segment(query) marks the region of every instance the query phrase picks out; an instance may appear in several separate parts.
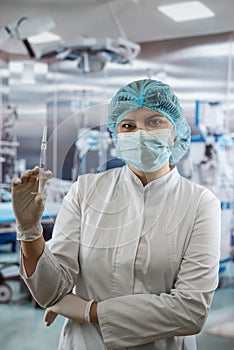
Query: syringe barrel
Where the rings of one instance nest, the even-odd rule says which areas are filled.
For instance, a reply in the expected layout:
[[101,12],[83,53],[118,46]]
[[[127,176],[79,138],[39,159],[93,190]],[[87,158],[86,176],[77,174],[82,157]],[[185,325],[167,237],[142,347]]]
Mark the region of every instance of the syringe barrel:
[[44,168],[45,167],[46,155],[46,149],[42,150],[41,149],[40,160],[40,166],[39,164],[40,168]]
[[47,146],[46,142],[42,142],[41,145],[41,150],[46,150]]

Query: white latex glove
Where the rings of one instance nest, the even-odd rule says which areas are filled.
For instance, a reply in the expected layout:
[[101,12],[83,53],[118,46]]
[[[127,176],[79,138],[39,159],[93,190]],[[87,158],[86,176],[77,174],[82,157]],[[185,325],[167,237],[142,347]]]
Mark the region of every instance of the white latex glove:
[[[35,167],[35,168],[31,170],[27,170],[23,172],[20,178],[13,178],[12,183],[12,203],[17,225],[17,240],[32,241],[38,238],[42,235],[43,230],[40,221],[44,210],[46,195],[44,194],[35,194],[38,190],[38,181],[39,167]],[[43,189],[47,181],[52,175],[51,171],[46,171],[43,176],[44,178],[43,185]]]
[[74,294],[71,293],[66,295],[58,302],[52,306],[46,309],[45,315],[44,316],[44,320],[47,326],[50,326],[53,322],[57,316],[59,314],[70,319],[78,321],[80,323],[90,323],[90,308],[93,302],[93,300],[89,301],[87,301]]

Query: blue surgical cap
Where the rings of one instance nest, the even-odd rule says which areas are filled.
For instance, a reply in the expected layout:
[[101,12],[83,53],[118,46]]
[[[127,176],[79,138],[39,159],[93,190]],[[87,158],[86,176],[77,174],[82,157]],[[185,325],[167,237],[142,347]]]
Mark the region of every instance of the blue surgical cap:
[[162,113],[167,118],[168,118],[173,125],[176,138],[174,144],[171,156],[169,161],[171,165],[177,163],[187,152],[190,146],[191,132],[189,125],[184,117],[183,111],[178,98],[177,97],[170,86],[160,81],[148,79],[135,81],[124,86],[119,89],[111,101],[109,105],[108,124],[108,128],[111,132],[114,143],[116,143],[116,129],[121,119],[127,114],[143,107]]

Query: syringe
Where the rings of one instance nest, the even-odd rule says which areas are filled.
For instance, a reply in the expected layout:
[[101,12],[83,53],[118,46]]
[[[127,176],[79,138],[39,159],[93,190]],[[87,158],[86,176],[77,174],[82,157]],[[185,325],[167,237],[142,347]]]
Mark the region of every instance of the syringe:
[[39,167],[40,168],[39,173],[39,178],[38,193],[43,193],[43,181],[46,158],[47,142],[47,126],[46,124],[43,128],[43,134],[41,144],[40,160]]

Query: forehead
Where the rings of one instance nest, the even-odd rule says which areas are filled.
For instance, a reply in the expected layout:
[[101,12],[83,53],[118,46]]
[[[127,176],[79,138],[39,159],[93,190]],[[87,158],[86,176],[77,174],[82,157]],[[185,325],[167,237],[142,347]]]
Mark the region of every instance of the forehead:
[[125,120],[131,120],[135,121],[142,120],[153,117],[165,118],[166,119],[170,122],[163,114],[157,111],[156,111],[142,107],[123,116],[120,121]]

